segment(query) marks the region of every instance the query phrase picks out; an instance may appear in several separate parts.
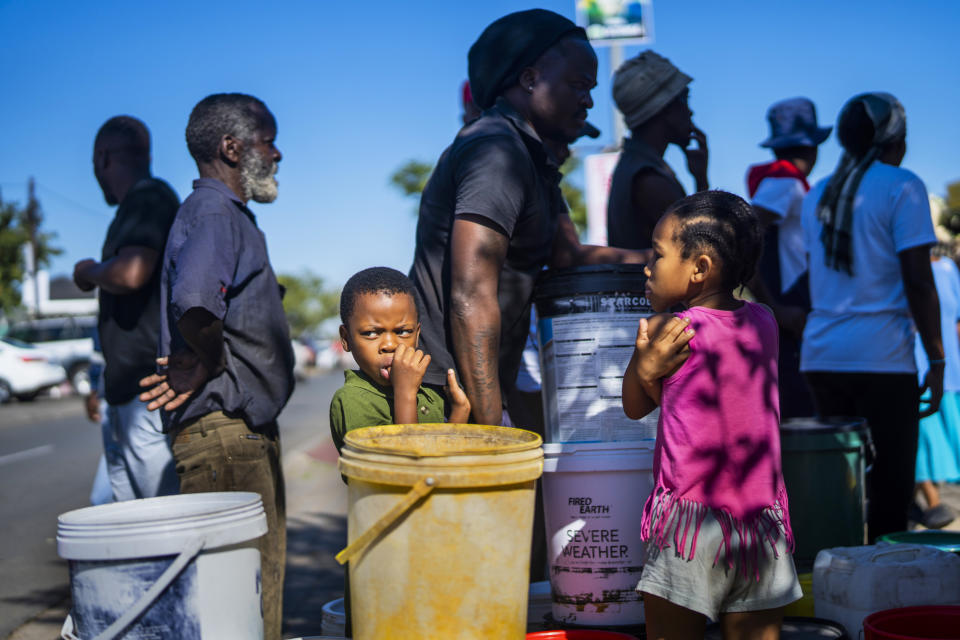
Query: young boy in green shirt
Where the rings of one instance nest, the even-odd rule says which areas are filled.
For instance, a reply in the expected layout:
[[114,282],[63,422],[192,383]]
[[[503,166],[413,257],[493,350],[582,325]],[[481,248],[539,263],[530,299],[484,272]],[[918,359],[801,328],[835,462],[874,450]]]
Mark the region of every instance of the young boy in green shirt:
[[[333,439],[338,451],[342,448],[344,435],[349,430],[369,426],[437,422],[445,422],[445,400],[437,391],[421,384],[431,357],[417,349],[420,327],[414,288],[408,277],[396,270],[384,267],[374,267],[358,272],[348,280],[341,294],[340,309],[341,320],[340,335],[344,350],[352,353],[360,370],[345,372],[345,384],[334,395],[330,408],[330,426]],[[448,385],[445,390],[452,407],[448,417],[450,423],[465,423],[469,420],[470,404],[451,368],[448,373]]]

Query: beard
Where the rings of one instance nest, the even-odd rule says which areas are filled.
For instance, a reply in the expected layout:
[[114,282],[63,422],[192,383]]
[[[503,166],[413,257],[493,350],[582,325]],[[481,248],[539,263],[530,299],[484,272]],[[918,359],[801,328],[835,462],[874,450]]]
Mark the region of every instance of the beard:
[[278,184],[274,176],[278,169],[278,163],[250,148],[241,158],[239,165],[242,187],[246,199],[261,203],[271,203],[278,197]]

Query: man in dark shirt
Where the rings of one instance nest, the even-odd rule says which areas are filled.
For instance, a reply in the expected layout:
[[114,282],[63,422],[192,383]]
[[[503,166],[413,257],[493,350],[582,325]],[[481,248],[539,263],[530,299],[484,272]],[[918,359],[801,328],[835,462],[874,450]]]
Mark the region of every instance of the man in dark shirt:
[[630,261],[642,262],[646,254],[581,245],[560,193],[558,162],[544,146],[545,138],[571,142],[579,135],[592,102],[590,91],[596,85],[597,59],[582,29],[556,13],[539,9],[512,13],[492,23],[469,50],[469,80],[473,96],[484,115],[465,126],[442,156],[422,195],[414,261],[410,272],[422,304],[421,341],[432,358],[424,383],[443,386],[446,368],[457,368],[472,406],[473,422],[498,425],[504,423],[504,399],[514,383],[529,327],[531,301],[536,277],[545,265],[559,267],[579,264]]
[[[145,403],[136,398],[140,391],[137,381],[154,370],[159,331],[160,295],[160,264],[169,231],[180,201],[167,183],[150,175],[150,134],[143,122],[128,116],[117,116],[109,120],[100,128],[94,143],[94,172],[108,205],[120,204],[106,235],[100,262],[88,258],[75,264],[74,280],[83,291],[100,287],[98,328],[105,362],[103,391],[107,404],[106,414],[101,417],[106,458],[114,500],[125,500],[173,494],[179,490],[168,436],[164,434],[159,416],[148,411]],[[89,406],[98,401],[95,391],[87,401]]]
[[265,239],[246,203],[250,200],[267,203],[277,198],[276,173],[281,156],[274,143],[277,132],[276,120],[261,100],[244,94],[214,94],[199,102],[191,113],[186,132],[187,144],[201,175],[176,215],[164,256],[161,289],[160,363],[167,368],[141,382],[144,386],[157,385],[142,395],[153,408],[164,407],[166,428],[174,435],[173,451],[183,492],[252,491],[261,494],[268,521],[268,533],[260,538],[265,639],[278,640],[281,636],[283,579],[285,566],[285,499],[277,418],[294,389],[293,353],[279,285],[268,258]]
[[632,249],[651,248],[653,229],[670,204],[686,195],[683,187],[663,158],[668,146],[673,143],[683,150],[697,191],[708,189],[707,170],[708,155],[706,135],[692,124],[692,112],[688,105],[688,85],[692,79],[663,57],[649,50],[626,62],[615,72],[613,97],[632,135],[624,140],[622,152],[611,181],[607,215],[607,239],[610,246]]

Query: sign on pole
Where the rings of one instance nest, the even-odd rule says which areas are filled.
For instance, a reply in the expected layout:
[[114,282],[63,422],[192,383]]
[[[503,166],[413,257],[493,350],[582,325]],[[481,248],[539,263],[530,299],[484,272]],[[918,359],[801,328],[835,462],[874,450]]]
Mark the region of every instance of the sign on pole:
[[651,42],[653,33],[652,0],[577,0],[576,7],[577,24],[584,28],[592,44],[597,45],[626,44],[641,44]]
[[620,153],[601,153],[586,156],[584,161],[585,181],[585,195],[587,211],[587,243],[597,245],[607,245],[607,236],[606,215],[612,176],[619,158]]

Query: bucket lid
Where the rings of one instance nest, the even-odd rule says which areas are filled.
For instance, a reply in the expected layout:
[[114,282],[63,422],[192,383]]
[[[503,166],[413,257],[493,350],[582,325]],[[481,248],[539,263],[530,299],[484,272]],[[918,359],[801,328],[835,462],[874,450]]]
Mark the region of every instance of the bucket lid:
[[655,440],[640,440],[638,441],[582,443],[549,443],[544,445],[544,473],[621,471],[644,471],[648,472],[652,471]]
[[655,448],[655,439],[643,439],[641,440],[621,441],[544,443],[543,448],[545,456],[569,454],[612,453],[628,453],[651,451]]
[[943,551],[954,553],[960,553],[960,532],[954,531],[930,530],[922,530],[920,531],[908,531],[886,534],[879,537],[879,541],[890,543],[905,543],[918,544],[935,547]]
[[780,428],[782,432],[799,434],[804,433],[808,434],[821,433],[852,432],[864,432],[867,428],[866,422],[863,418],[855,417],[834,417],[821,419],[810,417],[808,418],[793,418],[782,422]]
[[260,495],[252,492],[210,492],[139,499],[83,508],[61,514],[58,518],[57,542],[59,556],[72,560],[105,560],[177,555],[192,541],[202,535],[205,549],[236,544],[257,538],[267,532],[267,523]]
[[544,270],[537,279],[534,291],[534,300],[582,294],[594,294],[620,292],[631,292],[644,293],[646,278],[644,271],[645,265],[637,264],[602,264]]
[[536,479],[542,474],[543,458],[540,436],[530,431],[509,427],[463,424],[432,423],[365,427],[347,432],[339,463],[340,471],[348,477],[381,484],[411,486],[429,476],[438,488],[496,486],[518,483]]

